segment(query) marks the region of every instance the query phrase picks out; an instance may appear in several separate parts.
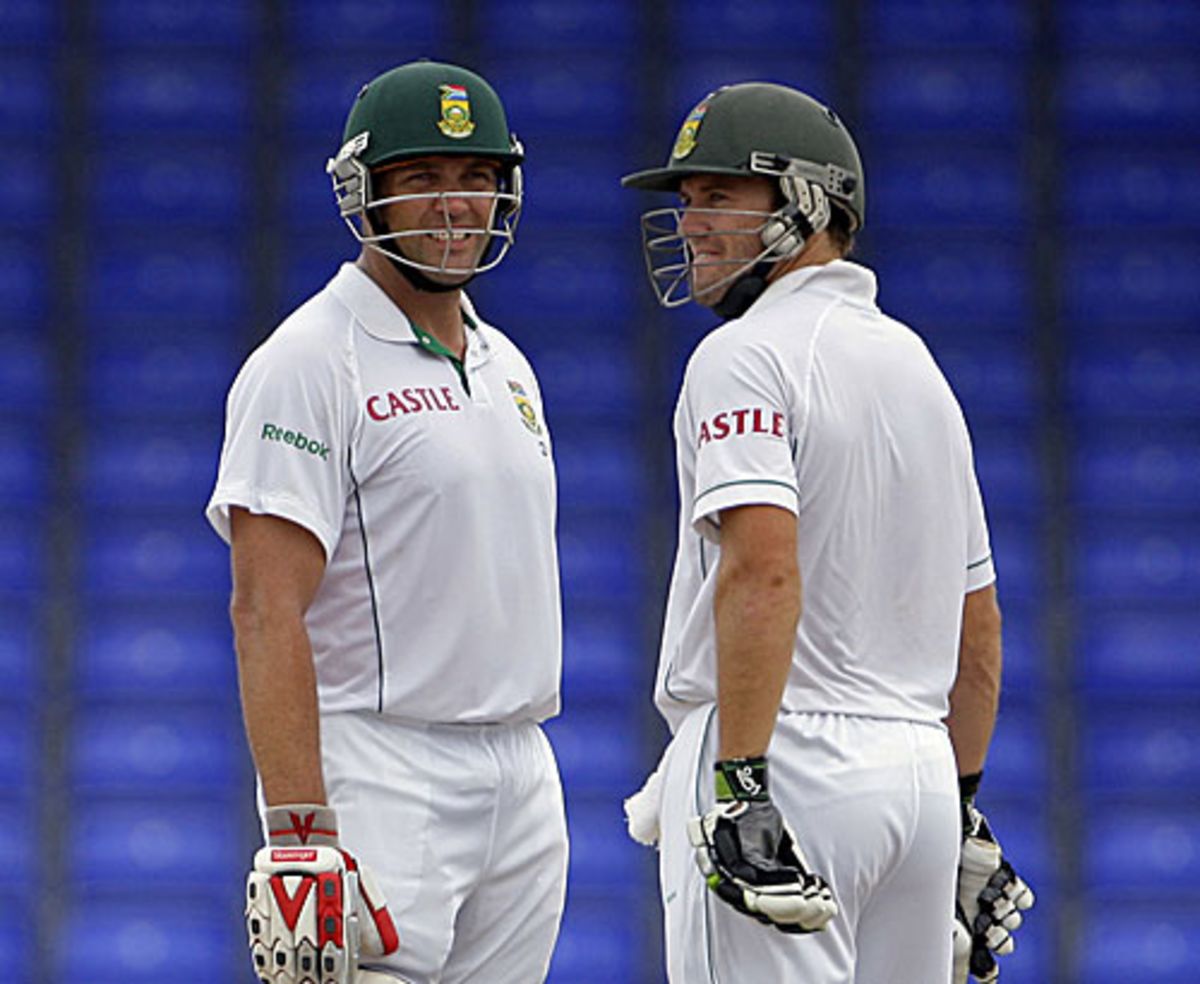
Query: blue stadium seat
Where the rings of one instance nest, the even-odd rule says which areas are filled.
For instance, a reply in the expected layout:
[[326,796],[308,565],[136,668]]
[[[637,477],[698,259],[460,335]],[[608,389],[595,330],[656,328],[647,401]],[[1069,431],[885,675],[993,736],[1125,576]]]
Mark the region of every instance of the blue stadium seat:
[[39,694],[46,660],[39,644],[39,626],[36,612],[8,605],[0,607],[0,703],[32,704]]
[[1043,721],[1040,708],[1006,700],[1002,704],[987,761],[988,791],[1002,794],[1041,797],[1048,791],[1052,764],[1049,760],[1050,744]]
[[563,704],[571,711],[578,702],[610,698],[629,699],[630,694],[638,694],[644,701],[648,696],[652,669],[641,637],[639,613],[636,609],[627,613],[611,609],[577,606],[564,613]]
[[991,522],[989,528],[993,557],[997,575],[997,589],[1002,606],[1010,599],[1025,603],[1041,600],[1045,587],[1045,572],[1041,554],[1043,538],[1039,524],[1031,524],[1018,520],[1005,519]]
[[921,50],[943,49],[956,53],[964,49],[978,48],[993,51],[1027,52],[1032,44],[1034,29],[1032,12],[1024,6],[1005,0],[980,0],[966,5],[952,0],[870,0],[860,15],[865,43],[873,49]]
[[[989,765],[979,799],[979,806],[988,819],[1006,854],[1022,877],[1031,885],[1042,909],[1035,909],[1031,924],[1041,922],[1048,942],[1052,931],[1052,920],[1043,913],[1052,912],[1061,877],[1059,869],[1060,858],[1051,836],[1051,828],[1045,809],[1048,799],[1044,792],[1032,794],[1019,781],[1015,784],[994,784]],[[1018,940],[1018,948],[1024,946],[1024,928]],[[1050,977],[1030,977],[1028,981],[1045,981]],[[1000,727],[1008,727],[1002,721]],[[1006,963],[1004,973],[1009,969]]]
[[228,50],[247,49],[259,39],[262,27],[262,10],[258,6],[235,0],[209,0],[201,6],[183,0],[107,0],[93,9],[95,36],[107,46],[116,47],[127,45],[161,51],[163,46],[175,45],[212,47]]
[[[576,425],[573,421],[557,428],[552,421],[560,500],[574,510],[601,510],[625,516],[634,522],[644,513],[646,472],[642,457],[642,449],[637,433],[622,428]],[[0,437],[0,461],[2,457],[3,442]]]
[[1084,422],[1072,456],[1073,500],[1077,506],[1112,513],[1177,515],[1183,518],[1190,514],[1194,516],[1197,503],[1196,491],[1200,486],[1200,441],[1194,427],[1121,430],[1105,429],[1096,434]]
[[6,912],[6,919],[0,922],[0,961],[11,984],[34,984],[33,967],[36,936],[32,924],[32,919],[25,910],[27,903],[24,898],[0,894],[0,911]]
[[1088,333],[1085,339],[1081,322],[1080,340],[1069,357],[1067,380],[1071,408],[1080,422],[1125,418],[1129,420],[1177,418],[1183,424],[1200,417],[1200,346],[1193,332],[1165,333],[1126,330],[1110,336]]
[[4,58],[0,60],[0,134],[9,146],[25,145],[40,149],[56,139],[61,110],[56,97],[57,90],[53,78],[53,62],[42,55],[6,51]]
[[164,320],[167,327],[184,319],[197,327],[196,331],[204,336],[237,337],[247,316],[249,274],[245,258],[226,241],[191,234],[183,240],[131,243],[126,241],[95,256],[86,273],[85,296],[89,318],[132,318]]
[[[395,0],[384,5],[370,0],[292,0],[285,23],[289,42],[297,46],[325,50],[343,48],[350,50],[373,47],[391,62],[382,66],[380,71],[411,59],[430,56],[450,43],[453,25],[452,8],[419,0]],[[360,81],[365,82],[371,75],[366,75]]]
[[232,148],[197,147],[185,142],[173,147],[158,145],[151,149],[132,147],[105,150],[96,155],[89,170],[90,185],[87,197],[95,222],[104,228],[125,227],[136,230],[174,228],[181,225],[194,229],[249,227],[250,217],[258,211],[249,204],[253,162],[244,150],[240,155]]
[[227,707],[205,707],[196,703],[174,706],[157,701],[151,704],[108,704],[76,708],[67,751],[70,782],[76,794],[181,795],[226,795],[240,792],[248,776],[236,714]]
[[593,138],[623,139],[630,136],[631,110],[638,105],[637,87],[621,56],[588,54],[574,55],[569,61],[545,54],[498,58],[489,63],[487,77],[503,98],[510,127],[521,136],[530,152],[543,140]]
[[1200,67],[1193,54],[1185,53],[1173,55],[1155,52],[1153,57],[1124,48],[1118,54],[1068,56],[1063,63],[1058,86],[1059,125],[1064,135],[1071,138],[1083,135],[1134,139],[1148,137],[1193,139],[1200,122]]
[[28,0],[0,0],[0,36],[7,45],[42,45],[54,43],[61,39],[63,9],[56,4],[35,2]]
[[[13,321],[38,322],[45,316],[47,309],[48,291],[53,283],[43,244],[39,240],[0,234],[0,309],[5,310],[8,323]],[[4,84],[0,79],[0,93]]]
[[1107,605],[1080,613],[1075,663],[1077,670],[1076,687],[1084,695],[1126,697],[1151,696],[1200,698],[1200,661],[1189,657],[1200,634],[1200,615],[1194,610],[1165,610],[1152,599],[1146,607],[1114,611]]
[[1128,984],[1133,981],[1155,984],[1194,984],[1200,959],[1200,905],[1194,900],[1184,905],[1174,900],[1156,905],[1130,906],[1128,898],[1122,893],[1093,899],[1087,907],[1088,917],[1080,921],[1080,932],[1075,941],[1075,961],[1080,979],[1092,984]]
[[1075,590],[1078,597],[1088,601],[1111,601],[1195,603],[1200,599],[1200,526],[1196,523],[1147,522],[1114,524],[1109,520],[1081,523],[1074,550]]
[[42,505],[47,501],[49,493],[49,460],[46,429],[41,419],[19,420],[0,418],[0,508],[7,509]]
[[637,5],[628,1],[598,5],[585,0],[490,0],[478,8],[476,29],[496,51],[530,51],[539,55],[548,50],[565,52],[591,49],[600,52],[622,51],[634,58],[640,37]]
[[7,510],[0,513],[0,597],[7,595],[26,597],[43,589],[46,583],[48,546],[46,542],[40,516],[21,510],[15,511]]
[[942,327],[973,340],[979,328],[995,328],[1017,333],[1032,321],[1031,265],[1018,247],[1001,236],[953,235],[943,233],[917,237],[909,230],[893,233],[885,229],[871,235],[872,250],[868,265],[879,274],[879,302],[884,311],[907,322],[922,335]]
[[204,618],[191,605],[181,609],[159,606],[149,609],[101,606],[86,612],[77,632],[73,685],[76,693],[85,698],[150,700],[165,699],[230,701],[237,692],[236,664],[228,615],[219,610]]
[[[716,38],[710,51],[680,51],[672,63],[668,84],[669,105],[675,110],[668,116],[677,128],[700,99],[724,85],[750,81],[774,82],[798,88],[837,110],[832,70],[827,52],[813,52],[797,48],[798,38],[794,31],[787,35],[784,42],[764,50],[726,49]],[[675,137],[674,130],[660,135],[654,158],[640,166],[657,165],[666,158]]]
[[[281,279],[282,294],[274,322],[268,326],[267,331],[272,329],[297,307],[324,287],[337,273],[342,263],[353,260],[359,248],[348,231],[340,227],[335,211],[322,225],[322,219],[318,217],[315,228],[311,223],[303,233],[288,237],[292,247],[284,258]],[[490,321],[490,312],[483,307],[482,315]],[[472,296],[476,292],[472,284]]]
[[573,602],[625,601],[641,595],[645,573],[641,555],[641,542],[623,521],[580,514],[564,514],[560,525],[559,550],[564,596]]
[[[1021,338],[998,333],[947,337],[931,344],[930,348],[961,404],[971,426],[992,430],[1004,421],[1027,420],[1034,415],[1037,378],[1034,351]],[[979,471],[986,474],[991,467],[980,451],[977,461]]]
[[148,796],[140,799],[80,799],[74,804],[68,819],[67,869],[73,891],[79,892],[107,890],[137,899],[151,888],[177,893],[207,889],[226,890],[227,897],[234,900],[240,895],[251,846],[243,817],[225,802],[187,801]]
[[[344,227],[339,215],[330,179],[325,170],[327,160],[337,152],[341,133],[339,127],[322,136],[315,134],[310,138],[291,143],[282,155],[281,165],[284,170],[281,186],[287,190],[278,200],[279,221],[289,230],[300,230],[317,240],[324,239],[348,253],[355,249],[350,233]],[[291,237],[289,233],[288,242],[291,250]]]
[[38,748],[40,721],[29,708],[0,704],[0,801],[16,805],[33,795],[41,778]]
[[1200,316],[1200,284],[1193,274],[1200,262],[1200,239],[1195,234],[1168,241],[1156,236],[1152,246],[1146,241],[1111,242],[1090,237],[1068,244],[1063,260],[1062,284],[1063,288],[1062,311],[1067,320],[1086,327],[1087,338],[1091,338],[1097,328],[1112,326],[1143,329],[1148,323],[1158,328],[1193,325]]
[[870,223],[873,230],[895,225],[904,234],[935,228],[1015,230],[1027,228],[1032,218],[1032,185],[1027,176],[1017,147],[1000,148],[958,144],[952,140],[932,146],[923,141],[918,147],[902,143],[892,149],[887,140],[880,140],[871,159],[870,182]]
[[[12,801],[7,796],[0,800],[0,899],[10,896],[19,895],[29,898],[34,890],[41,851],[39,826],[36,821],[35,808],[28,802],[20,803]],[[0,911],[4,911],[7,917],[11,911],[0,905]]]
[[1198,901],[1196,886],[1200,877],[1200,815],[1195,806],[1195,790],[1183,796],[1192,803],[1171,809],[1160,803],[1151,808],[1114,805],[1090,812],[1084,828],[1083,863],[1083,882],[1086,890],[1095,894],[1108,892],[1134,896],[1190,895]]
[[[971,427],[976,469],[989,517],[1037,515],[1044,502],[1038,433],[1032,428],[1015,427],[1010,421],[998,426],[988,422],[988,393],[980,400],[970,399],[972,413],[968,420]],[[969,385],[965,370],[958,362],[956,370],[963,384]],[[964,387],[952,381],[960,393]],[[957,360],[957,352],[950,357]]]
[[[320,166],[340,149],[344,123],[357,94],[366,82],[407,59],[406,48],[402,45],[394,48],[349,50],[341,54],[326,54],[324,49],[290,61],[285,69],[280,96],[282,113],[281,128],[289,137],[319,142],[324,148]],[[312,7],[320,9],[322,18],[333,27],[329,4],[317,1]],[[371,4],[375,9],[388,10],[390,5]],[[413,49],[411,58],[419,57],[423,52]]]
[[633,794],[642,780],[639,776],[631,789],[612,792],[620,794],[593,798],[583,794],[566,779],[568,825],[571,835],[570,879],[572,885],[617,888],[627,887],[638,878],[644,849],[628,836],[621,797]]
[[84,437],[79,473],[79,487],[83,504],[112,510],[131,511],[151,507],[171,507],[194,510],[198,514],[203,508],[214,484],[222,437],[219,427],[201,429],[134,423],[107,425]]
[[[561,930],[554,951],[548,981],[552,984],[592,984],[596,982],[637,981],[645,963],[642,954],[642,927],[650,920],[659,918],[657,911],[645,912],[625,900],[615,903],[611,897],[587,898],[574,891],[568,900]],[[627,918],[615,919],[614,914],[627,913]]]
[[[575,321],[570,347],[563,347],[561,336],[551,344],[537,340],[521,345],[538,375],[551,431],[556,434],[559,426],[567,427],[567,419],[593,427],[599,419],[614,425],[638,419],[641,396],[641,386],[636,358],[630,347],[599,329],[589,330]],[[520,342],[527,334],[515,307],[510,334]],[[493,315],[493,306],[490,301],[480,310],[506,330],[510,322],[501,319],[502,312]]]
[[1131,147],[1113,148],[1108,146],[1068,148],[1064,152],[1059,202],[1061,220],[1071,229],[1127,229],[1133,216],[1139,229],[1155,229],[1170,232],[1182,232],[1200,228],[1200,172],[1194,167],[1194,150],[1157,150],[1140,143]]
[[1091,705],[1080,729],[1079,775],[1088,794],[1121,794],[1156,798],[1185,796],[1195,800],[1195,790],[1200,788],[1200,714],[1196,704],[1185,700],[1154,705],[1144,702],[1136,707],[1116,702]]
[[619,810],[619,797],[631,794],[640,784],[643,778],[639,771],[642,756],[637,734],[629,725],[628,713],[618,706],[608,710],[580,707],[547,723],[545,729],[555,751],[566,788],[578,793],[603,793],[618,797],[611,802]]
[[242,969],[249,976],[248,961],[245,955],[245,932],[240,920],[231,914],[229,900],[208,902],[165,900],[161,898],[132,900],[98,899],[83,897],[63,911],[53,942],[53,965],[57,980],[87,981],[91,984],[162,984],[164,980],[193,981],[235,980],[234,968]]
[[97,68],[95,87],[91,90],[94,127],[105,137],[135,137],[152,130],[160,138],[170,136],[199,136],[237,139],[248,134],[254,110],[251,77],[246,59],[175,53],[110,57]]
[[529,149],[528,163],[523,166],[525,181],[525,199],[514,256],[526,252],[525,233],[542,234],[565,231],[564,226],[577,231],[580,224],[615,231],[626,241],[636,244],[638,226],[639,206],[650,206],[620,186],[620,177],[633,170],[628,155],[607,142],[581,147],[576,140],[568,146],[546,142]]
[[16,410],[21,412],[19,418],[32,422],[46,408],[51,390],[50,354],[47,338],[33,332],[0,329],[0,349],[5,355],[0,361],[0,412]]
[[110,515],[96,514],[94,527],[84,535],[81,561],[83,590],[92,599],[116,600],[163,599],[227,595],[229,588],[229,555],[226,547],[198,512],[189,511],[178,516],[136,520]]
[[1200,9],[1193,4],[1180,3],[1175,0],[1060,0],[1055,8],[1058,28],[1054,36],[1068,49],[1093,49],[1125,52],[1140,51],[1148,56],[1157,56],[1159,51],[1179,48],[1195,50],[1200,41]]
[[7,147],[0,151],[0,228],[6,232],[35,228],[40,225],[51,224],[59,220],[59,196],[55,191],[54,172],[45,165],[45,159],[31,149]]
[[[795,62],[807,61],[815,53],[824,53],[836,45],[834,6],[824,0],[761,0],[755,3],[752,14],[739,0],[674,0],[670,5],[670,40],[683,60],[691,60],[698,52],[708,50],[747,52],[755,57],[778,54],[781,48],[788,51]],[[728,82],[748,80],[750,76],[737,79],[729,78]]]
[[1028,126],[1028,80],[1021,58],[941,53],[934,55],[881,57],[868,66],[863,89],[862,130],[874,134],[895,133],[910,137],[918,133],[952,133],[961,136],[1022,133]]
[[1046,672],[1050,659],[1040,619],[1041,614],[1036,602],[1032,604],[1015,600],[1010,603],[1006,595],[1001,601],[1003,617],[1003,666],[1001,708],[1003,714],[1009,707],[1040,703],[1049,694]]

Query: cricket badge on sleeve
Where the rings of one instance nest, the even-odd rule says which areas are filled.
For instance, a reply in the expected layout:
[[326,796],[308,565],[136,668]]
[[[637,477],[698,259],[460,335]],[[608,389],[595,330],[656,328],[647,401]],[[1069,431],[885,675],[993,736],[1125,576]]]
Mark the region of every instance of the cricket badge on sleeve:
[[475,128],[475,123],[471,118],[471,109],[468,94],[464,85],[444,84],[440,86],[440,105],[441,117],[437,124],[440,131],[446,136],[453,139],[462,139],[470,136]]
[[539,435],[543,432],[532,403],[529,399],[523,386],[517,381],[510,379],[506,382],[525,426],[532,434]]
[[695,149],[699,128],[707,111],[709,102],[715,93],[710,93],[694,107],[685,120],[678,133],[671,155],[674,160],[680,160],[687,157]]

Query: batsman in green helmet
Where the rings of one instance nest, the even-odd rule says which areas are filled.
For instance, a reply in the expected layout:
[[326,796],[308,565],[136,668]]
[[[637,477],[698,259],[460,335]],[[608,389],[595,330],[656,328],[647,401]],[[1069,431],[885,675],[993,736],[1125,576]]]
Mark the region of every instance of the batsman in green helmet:
[[670,984],[777,981],[941,984],[992,980],[1034,895],[1013,870],[974,801],[996,717],[1001,665],[1000,616],[986,519],[967,428],[955,396],[919,336],[878,308],[874,273],[847,258],[867,215],[863,167],[851,134],[838,114],[803,92],[775,83],[751,82],[722,87],[695,104],[678,129],[665,165],[626,176],[626,186],[674,194],[676,203],[643,215],[643,241],[651,283],[667,308],[694,299],[725,320],[698,344],[687,365],[674,419],[681,511],[678,544],[665,617],[655,701],[674,735],[658,770],[627,804],[632,835],[659,844]]
[[420,60],[385,72],[360,88],[328,165],[339,210],[361,247],[246,360],[228,396],[225,440],[207,517],[232,550],[232,608],[245,725],[259,780],[264,839],[247,880],[246,916],[254,973],[266,984],[354,984],[441,981],[535,984],[546,977],[565,898],[567,840],[561,783],[541,722],[560,710],[561,630],[553,448],[537,378],[517,344],[478,313],[464,290],[474,276],[496,266],[512,244],[522,203],[521,150],[496,91],[477,73],[455,65]]

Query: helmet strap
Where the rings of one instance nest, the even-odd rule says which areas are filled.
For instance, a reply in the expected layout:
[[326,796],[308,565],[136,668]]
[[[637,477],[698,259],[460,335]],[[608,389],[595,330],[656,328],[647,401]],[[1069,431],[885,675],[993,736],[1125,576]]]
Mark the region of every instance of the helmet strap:
[[755,264],[745,273],[732,283],[720,301],[712,306],[712,310],[724,320],[732,320],[743,315],[766,289],[770,272],[775,265],[773,261],[764,260]]

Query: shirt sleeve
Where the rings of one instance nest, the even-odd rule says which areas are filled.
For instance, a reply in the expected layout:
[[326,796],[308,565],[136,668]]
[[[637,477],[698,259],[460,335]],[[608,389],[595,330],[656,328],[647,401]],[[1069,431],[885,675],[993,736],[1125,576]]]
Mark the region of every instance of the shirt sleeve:
[[348,382],[335,355],[287,337],[275,336],[247,359],[228,396],[225,433],[216,483],[205,516],[224,540],[230,541],[229,507],[238,506],[257,514],[276,515],[306,528],[319,540],[329,561],[339,540],[351,481],[348,454],[354,420],[347,396]]
[[685,382],[685,424],[681,439],[689,441],[695,453],[695,487],[690,520],[697,532],[711,540],[719,540],[720,511],[737,506],[767,504],[798,512],[798,485],[792,453],[794,424],[785,377],[768,347],[736,338],[735,342],[702,346],[690,364]]
[[973,460],[969,459],[968,472],[968,511],[967,516],[968,548],[968,564],[966,572],[966,594],[981,589],[996,581],[996,575],[982,496],[973,464]]

